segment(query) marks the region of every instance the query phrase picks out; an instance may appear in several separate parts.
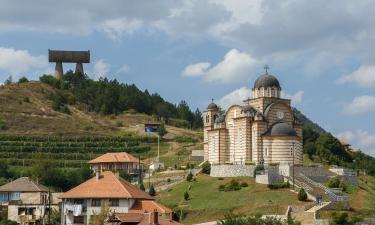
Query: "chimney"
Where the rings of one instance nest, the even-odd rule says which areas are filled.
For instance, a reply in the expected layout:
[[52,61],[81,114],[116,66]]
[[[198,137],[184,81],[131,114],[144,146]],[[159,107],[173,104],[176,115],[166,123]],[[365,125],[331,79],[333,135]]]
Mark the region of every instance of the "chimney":
[[98,171],[96,171],[96,180],[99,181],[100,177],[100,172]]
[[157,225],[159,224],[158,219],[158,213],[156,209],[154,211],[150,213],[150,225]]

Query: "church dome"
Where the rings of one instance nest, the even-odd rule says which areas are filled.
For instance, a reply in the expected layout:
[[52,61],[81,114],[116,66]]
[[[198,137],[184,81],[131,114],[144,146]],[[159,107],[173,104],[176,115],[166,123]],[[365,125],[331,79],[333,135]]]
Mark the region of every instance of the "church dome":
[[264,74],[257,78],[254,84],[254,88],[257,89],[261,88],[262,87],[266,88],[267,87],[276,87],[280,89],[281,89],[280,83],[279,82],[277,78],[272,75],[266,74]]
[[218,109],[218,106],[213,102],[211,102],[207,107],[208,110],[214,110]]
[[292,128],[289,124],[282,122],[274,124],[268,132],[268,135],[273,136],[297,136],[297,134],[293,127]]

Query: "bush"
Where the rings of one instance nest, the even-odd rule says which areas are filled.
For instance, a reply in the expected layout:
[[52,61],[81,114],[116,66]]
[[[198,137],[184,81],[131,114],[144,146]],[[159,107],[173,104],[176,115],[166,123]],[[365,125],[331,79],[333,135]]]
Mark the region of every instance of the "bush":
[[156,195],[156,191],[153,185],[152,184],[149,190],[149,194],[152,196],[155,196]]
[[339,188],[341,181],[338,177],[336,177],[329,179],[329,180],[327,184],[328,187],[331,188]]
[[189,182],[191,182],[193,178],[193,174],[190,172],[187,176],[186,180]]
[[269,188],[272,190],[277,189],[285,188],[289,188],[290,186],[289,182],[283,182],[279,183],[269,184],[268,187]]
[[167,182],[170,183],[171,181],[170,177],[169,179],[168,177]]
[[185,201],[189,200],[189,196],[190,197],[188,192],[186,190],[184,193],[184,199]]
[[206,161],[202,166],[202,173],[206,174],[210,174],[211,168],[211,164],[210,163]]
[[255,167],[253,176],[255,179],[257,171],[261,171],[264,170],[264,165],[263,164],[259,164]]
[[224,185],[220,185],[219,187],[219,191],[226,191],[224,192],[233,191],[237,191],[241,189],[241,185],[237,180],[233,179],[230,182]]
[[30,81],[25,77],[24,76],[22,77],[18,80],[18,83],[26,83]]
[[145,191],[145,187],[143,183],[141,183],[139,188],[143,191]]
[[298,193],[298,200],[301,201],[307,201],[308,196],[307,195],[307,194],[303,188],[301,188]]
[[5,123],[0,117],[0,130],[6,130],[7,128]]
[[249,186],[247,182],[242,182],[241,185],[241,187],[248,187]]
[[353,225],[357,223],[358,222],[362,221],[362,218],[357,217],[355,216],[349,217],[347,213],[333,213],[331,219],[330,224],[335,225]]

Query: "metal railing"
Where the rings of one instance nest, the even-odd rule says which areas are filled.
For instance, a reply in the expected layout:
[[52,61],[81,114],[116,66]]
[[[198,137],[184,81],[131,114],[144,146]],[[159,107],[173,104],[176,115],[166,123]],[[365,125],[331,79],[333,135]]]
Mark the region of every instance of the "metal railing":
[[300,173],[299,176],[303,179],[305,180],[312,185],[323,190],[331,199],[337,201],[341,202],[344,201],[348,201],[349,199],[349,197],[348,196],[344,196],[338,195],[330,189],[329,188],[325,186],[320,183],[316,182],[304,175],[305,174]]

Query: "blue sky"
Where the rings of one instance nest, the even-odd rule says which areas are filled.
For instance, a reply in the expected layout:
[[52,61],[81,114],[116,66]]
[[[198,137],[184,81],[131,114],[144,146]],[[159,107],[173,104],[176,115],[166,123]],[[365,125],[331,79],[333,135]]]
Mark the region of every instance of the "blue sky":
[[[159,93],[168,100],[175,103],[185,99],[193,109],[199,107],[202,111],[212,98],[223,107],[239,102],[250,95],[250,90],[256,77],[263,73],[265,63],[271,66],[270,72],[280,80],[284,97],[292,98],[294,105],[324,128],[375,157],[375,61],[375,32],[375,1],[326,1],[232,0],[192,0],[178,1],[174,0],[136,1],[115,0],[111,1],[38,1],[0,0],[0,83],[10,75],[16,79],[23,75],[35,80],[43,73],[52,73],[54,65],[47,62],[47,49],[91,50],[91,63],[83,66],[88,75],[95,79],[104,76],[128,83],[134,83],[140,88]],[[64,64],[64,70],[73,69],[74,65]]]

